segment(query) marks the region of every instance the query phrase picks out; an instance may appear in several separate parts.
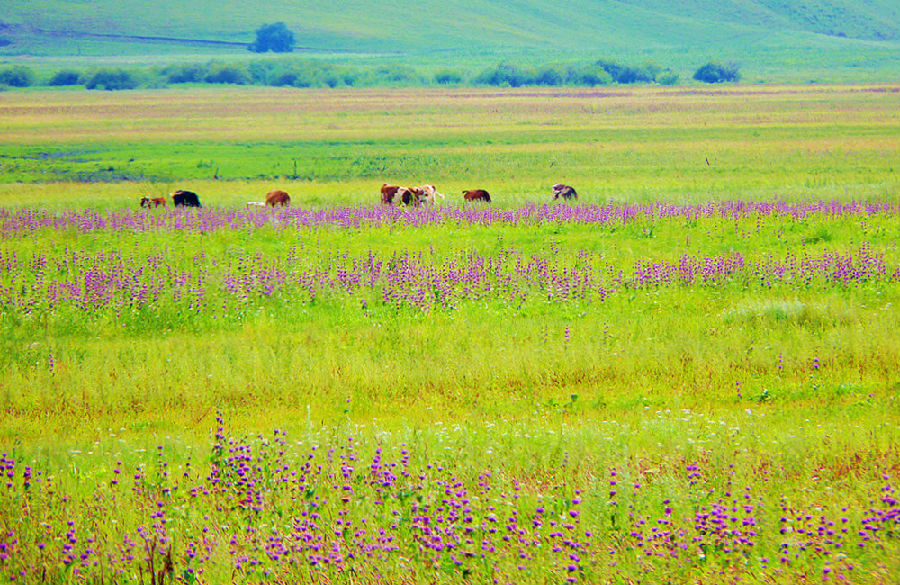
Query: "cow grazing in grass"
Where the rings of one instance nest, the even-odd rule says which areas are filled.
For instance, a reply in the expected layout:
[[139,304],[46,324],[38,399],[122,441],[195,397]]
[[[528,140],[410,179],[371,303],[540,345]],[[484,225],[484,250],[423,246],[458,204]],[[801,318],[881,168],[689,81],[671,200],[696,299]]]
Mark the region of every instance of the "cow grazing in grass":
[[469,190],[463,191],[464,199],[466,201],[474,201],[489,202],[491,201],[490,194],[486,191],[482,189],[475,189],[473,190]]
[[553,200],[557,200],[561,197],[565,200],[576,200],[578,197],[577,193],[574,188],[568,185],[560,184],[556,184],[552,187],[554,198],[553,196]]
[[414,193],[408,188],[400,186],[383,184],[381,190],[381,202],[384,204],[391,205],[395,203],[400,204],[408,205],[414,201]]
[[290,203],[290,197],[288,193],[282,190],[273,190],[266,194],[265,205],[273,207],[280,206],[287,207]]
[[175,207],[202,207],[197,194],[190,191],[178,190],[171,194]]
[[381,188],[381,202],[384,204],[389,205],[393,203],[393,200],[397,193],[400,188],[399,186],[393,185],[383,184]]
[[437,191],[434,185],[427,184],[411,188],[414,196],[415,196],[414,203],[416,206],[424,204],[434,205],[438,197],[444,200],[445,196]]
[[148,198],[147,196],[141,198],[140,202],[141,208],[153,208],[161,206],[166,207],[166,201],[165,197]]

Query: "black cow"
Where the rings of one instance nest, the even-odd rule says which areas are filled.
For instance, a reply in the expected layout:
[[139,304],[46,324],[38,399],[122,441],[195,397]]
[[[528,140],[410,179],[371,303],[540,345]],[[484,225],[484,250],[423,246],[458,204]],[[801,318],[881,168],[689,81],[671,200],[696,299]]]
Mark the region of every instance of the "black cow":
[[195,207],[199,208],[202,207],[197,194],[190,191],[178,190],[171,194],[175,207]]

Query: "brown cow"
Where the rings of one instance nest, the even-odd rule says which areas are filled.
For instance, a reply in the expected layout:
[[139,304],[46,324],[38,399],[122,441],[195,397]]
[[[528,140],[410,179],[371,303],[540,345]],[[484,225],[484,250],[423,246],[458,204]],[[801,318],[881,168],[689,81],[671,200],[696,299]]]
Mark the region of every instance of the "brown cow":
[[560,184],[556,184],[552,186],[553,196],[554,194],[553,200],[557,200],[561,197],[566,200],[576,200],[578,197],[577,193],[574,188],[568,185]]
[[381,188],[381,203],[388,205],[392,204],[397,192],[401,187],[394,185],[383,184]]
[[290,197],[288,193],[282,190],[273,190],[267,193],[265,201],[265,205],[273,207],[280,206],[278,205],[285,207],[290,205]]
[[166,201],[165,197],[148,198],[146,196],[141,198],[140,204],[142,208],[146,208],[148,209],[152,207],[166,206]]
[[383,184],[381,190],[381,203],[388,205],[394,204],[395,201],[400,204],[408,205],[414,201],[414,196],[413,191],[408,188],[400,186]]
[[490,194],[486,191],[482,189],[475,189],[473,190],[469,190],[463,191],[464,199],[466,201],[478,201],[489,202],[491,201]]

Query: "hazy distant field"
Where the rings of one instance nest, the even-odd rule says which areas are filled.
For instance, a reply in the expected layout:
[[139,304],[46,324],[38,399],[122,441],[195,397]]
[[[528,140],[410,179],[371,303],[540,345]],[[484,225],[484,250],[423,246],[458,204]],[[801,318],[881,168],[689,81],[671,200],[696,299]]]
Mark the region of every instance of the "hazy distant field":
[[[900,228],[898,86],[739,87],[710,90],[314,92],[260,90],[0,94],[0,403],[0,576],[26,582],[183,582],[488,582],[894,583],[900,573],[900,408],[899,404]],[[384,209],[376,203],[381,183],[433,183],[448,196],[438,208]],[[203,210],[138,209],[140,195],[161,195],[177,187],[199,192]],[[292,193],[293,207],[273,212],[244,206],[276,186]],[[550,203],[551,184],[575,184],[581,198],[572,205]],[[492,205],[462,207],[461,189],[488,188]]]

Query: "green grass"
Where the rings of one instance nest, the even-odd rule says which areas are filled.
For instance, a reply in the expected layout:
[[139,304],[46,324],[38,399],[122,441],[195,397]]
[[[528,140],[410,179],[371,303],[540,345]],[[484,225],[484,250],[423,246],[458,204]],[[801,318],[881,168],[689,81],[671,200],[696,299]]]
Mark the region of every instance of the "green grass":
[[[897,95],[895,86],[805,88],[737,88],[697,92],[675,89],[597,90],[309,91],[257,89],[218,91],[201,89],[107,95],[66,92],[11,94],[0,108],[8,132],[1,148],[0,182],[135,181],[118,185],[65,188],[90,190],[94,195],[86,205],[129,207],[143,192],[158,195],[182,186],[199,192],[209,204],[231,205],[259,199],[273,185],[285,185],[307,205],[353,204],[373,201],[382,182],[433,183],[450,196],[477,185],[492,191],[499,205],[515,205],[544,196],[555,181],[575,183],[587,201],[658,199],[698,201],[727,198],[886,198],[897,197]],[[4,186],[3,203],[28,202],[41,187]],[[48,204],[64,192],[53,188],[45,199]]]

